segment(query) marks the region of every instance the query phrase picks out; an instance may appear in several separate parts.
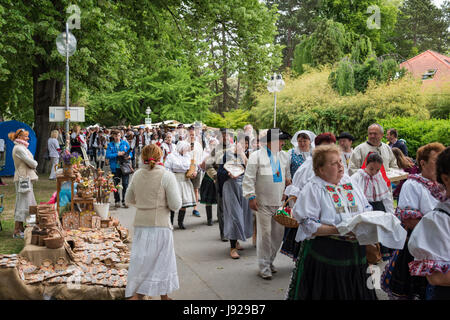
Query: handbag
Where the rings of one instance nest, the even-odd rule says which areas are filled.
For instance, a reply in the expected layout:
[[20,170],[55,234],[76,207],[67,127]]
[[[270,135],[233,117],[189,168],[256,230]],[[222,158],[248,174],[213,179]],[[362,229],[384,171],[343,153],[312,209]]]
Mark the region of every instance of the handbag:
[[19,177],[18,186],[18,192],[21,193],[26,193],[30,191],[31,191],[31,182],[30,177]]
[[122,162],[120,165],[120,170],[121,170],[123,175],[127,175],[132,173],[133,171],[133,169],[131,165],[131,161],[125,161],[127,162]]
[[185,178],[194,179],[193,175],[196,171],[195,160],[193,159],[191,159],[191,162],[190,167],[186,173],[185,175],[187,177]]

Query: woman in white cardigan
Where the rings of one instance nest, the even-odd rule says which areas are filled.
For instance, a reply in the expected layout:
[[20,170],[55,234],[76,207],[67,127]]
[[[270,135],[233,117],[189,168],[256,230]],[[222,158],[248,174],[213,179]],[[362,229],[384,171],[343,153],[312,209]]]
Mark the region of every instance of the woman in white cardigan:
[[[33,155],[28,148],[29,144],[29,132],[24,129],[19,129],[15,132],[10,132],[8,135],[9,139],[13,141],[15,145],[12,152],[12,156],[15,168],[14,180],[16,191],[15,213],[14,217],[15,221],[15,228],[13,238],[24,238],[24,223],[29,213],[29,205],[36,205],[33,189],[33,182],[39,180],[35,170],[38,164],[34,159]],[[25,192],[19,192],[19,179],[26,179],[28,177],[30,181],[29,186],[30,186],[29,190]]]
[[144,296],[161,296],[161,300],[170,300],[168,294],[178,289],[179,287],[173,238],[173,227],[170,221],[170,211],[179,210],[182,204],[182,200],[176,179],[173,173],[165,169],[161,161],[163,154],[161,148],[154,144],[143,147],[141,158],[144,166],[134,173],[125,196],[126,203],[137,208],[134,224],[134,232],[129,270],[125,295],[133,300],[142,300]]

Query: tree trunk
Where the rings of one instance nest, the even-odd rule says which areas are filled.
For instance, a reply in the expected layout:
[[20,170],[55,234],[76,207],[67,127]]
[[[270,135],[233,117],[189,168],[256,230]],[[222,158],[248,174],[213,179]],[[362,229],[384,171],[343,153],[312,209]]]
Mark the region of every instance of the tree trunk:
[[33,102],[35,121],[35,125],[34,129],[37,137],[37,145],[35,158],[38,162],[38,172],[44,173],[46,165],[45,157],[47,152],[47,142],[51,132],[57,125],[49,122],[49,106],[57,106],[60,101],[63,86],[63,82],[55,79],[51,79],[40,81],[38,81],[39,77],[44,73],[49,72],[50,68],[38,59],[38,65],[33,68]]
[[240,91],[240,76],[238,76],[238,80],[236,94],[236,103],[235,107],[236,109],[239,108]]

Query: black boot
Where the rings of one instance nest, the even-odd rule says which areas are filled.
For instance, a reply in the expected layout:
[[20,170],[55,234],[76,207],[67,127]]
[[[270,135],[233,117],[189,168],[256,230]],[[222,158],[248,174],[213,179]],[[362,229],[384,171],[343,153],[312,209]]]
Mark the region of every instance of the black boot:
[[183,223],[186,211],[184,210],[180,210],[178,213],[178,225],[180,229],[186,229]]
[[175,212],[174,211],[170,211],[170,220],[172,225],[173,225],[174,217]]
[[208,205],[206,206],[207,220],[207,224],[208,226],[212,226],[213,225],[212,222],[212,206]]

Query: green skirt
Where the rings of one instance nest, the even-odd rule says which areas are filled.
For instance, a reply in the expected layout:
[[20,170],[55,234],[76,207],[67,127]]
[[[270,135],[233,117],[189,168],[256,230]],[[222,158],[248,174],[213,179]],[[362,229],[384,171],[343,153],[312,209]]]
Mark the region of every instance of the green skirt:
[[287,297],[288,300],[377,300],[375,290],[370,288],[368,284],[370,275],[367,271],[368,267],[366,256],[365,246],[360,246],[357,241],[338,240],[337,238],[325,237],[317,237],[316,239],[306,240],[302,242],[296,266],[293,271]]

